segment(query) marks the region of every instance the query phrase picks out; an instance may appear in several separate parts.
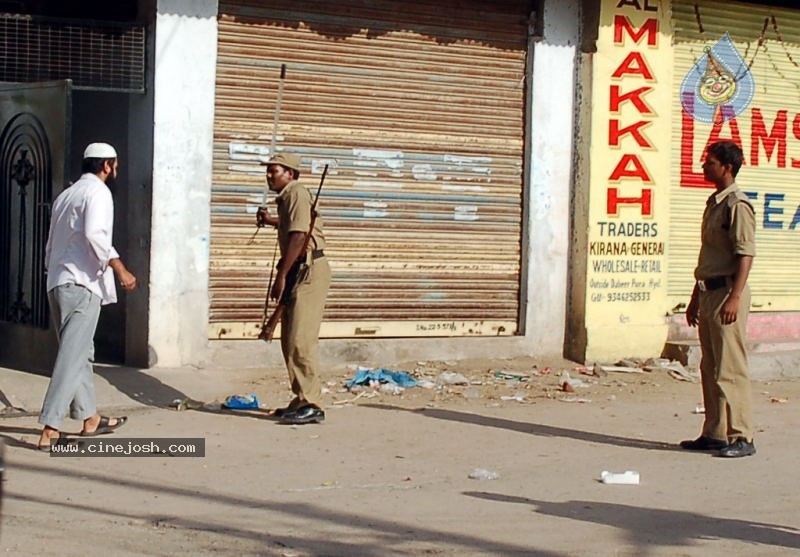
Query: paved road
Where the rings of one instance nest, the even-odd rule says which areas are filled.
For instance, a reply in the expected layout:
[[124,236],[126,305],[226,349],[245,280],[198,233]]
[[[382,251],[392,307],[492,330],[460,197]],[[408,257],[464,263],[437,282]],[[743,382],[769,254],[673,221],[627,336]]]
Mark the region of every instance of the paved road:
[[[101,369],[97,388],[111,408],[126,408],[131,422],[111,438],[148,437],[205,437],[205,458],[57,458],[32,450],[38,430],[34,416],[1,419],[0,434],[8,445],[0,549],[8,555],[268,555],[272,556],[517,555],[570,556],[781,555],[800,554],[800,497],[795,476],[800,452],[794,438],[800,424],[800,380],[756,384],[754,392],[759,431],[756,457],[730,461],[676,450],[674,442],[697,433],[701,417],[692,413],[699,398],[699,386],[665,377],[610,377],[577,393],[591,403],[564,403],[547,388],[527,390],[526,403],[501,399],[505,386],[478,387],[477,392],[453,389],[444,394],[363,397],[351,405],[331,405],[324,425],[296,427],[278,425],[262,411],[236,415],[194,411],[178,412],[162,407],[173,395],[268,391],[280,402],[281,373],[270,382],[259,382],[259,373],[178,370],[136,375]],[[42,395],[46,379],[0,369],[1,388],[9,400],[27,408]],[[601,471],[638,470],[642,482],[636,486],[604,485],[598,481]],[[500,474],[498,479],[480,481],[467,477],[478,467]],[[337,393],[333,377],[330,396],[345,400],[353,395]]]

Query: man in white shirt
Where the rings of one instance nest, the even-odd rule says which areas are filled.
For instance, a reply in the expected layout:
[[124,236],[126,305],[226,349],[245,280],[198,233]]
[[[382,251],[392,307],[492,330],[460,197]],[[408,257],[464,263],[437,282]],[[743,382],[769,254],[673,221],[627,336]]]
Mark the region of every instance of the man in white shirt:
[[136,286],[136,277],[128,271],[112,244],[113,226],[113,199],[107,184],[117,178],[118,162],[116,150],[106,143],[91,143],[84,151],[81,178],[61,193],[52,205],[51,222],[45,256],[47,275],[48,300],[59,343],[58,353],[39,419],[43,427],[38,447],[46,451],[60,439],[59,429],[68,409],[71,418],[84,421],[81,435],[88,436],[111,432],[125,423],[127,417],[111,418],[97,414],[93,376],[94,336],[101,306],[117,302],[114,274],[123,290],[132,291]]

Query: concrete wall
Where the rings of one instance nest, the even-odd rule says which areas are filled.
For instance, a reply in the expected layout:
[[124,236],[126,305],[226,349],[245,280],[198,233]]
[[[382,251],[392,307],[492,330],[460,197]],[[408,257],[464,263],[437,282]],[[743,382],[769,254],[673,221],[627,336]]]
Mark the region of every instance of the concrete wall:
[[128,226],[127,259],[125,263],[137,278],[137,288],[134,292],[125,294],[126,310],[126,328],[125,361],[128,366],[148,367],[153,363],[149,341],[150,257],[151,252],[153,164],[153,130],[154,86],[155,48],[156,0],[140,0],[139,8],[142,20],[146,22],[146,63],[145,94],[128,94],[128,151],[127,155],[128,199],[127,216]]
[[527,201],[528,217],[524,234],[527,247],[527,288],[523,299],[525,335],[529,340],[530,353],[561,354],[563,350],[566,315],[570,226],[570,200],[573,178],[573,121],[576,68],[580,29],[580,6],[578,0],[544,1],[542,28],[543,37],[532,44],[532,75],[529,88],[530,126],[527,143],[530,147],[528,197]]
[[150,266],[149,335],[151,365],[170,366],[200,363],[207,346],[210,195],[212,164],[214,100],[217,34],[217,0],[159,0],[157,4],[155,51],[154,100],[154,123],[151,260]]
[[[590,202],[590,164],[592,92],[593,54],[589,52],[581,52],[580,56],[576,94],[576,114],[574,128],[575,143],[574,170],[574,186],[572,191],[570,237],[571,241],[569,263],[569,276],[567,314],[567,326],[564,356],[575,361],[582,361],[586,358],[587,332],[585,325],[586,313],[587,262],[588,242],[587,227]],[[587,46],[587,41],[585,37],[582,42]]]

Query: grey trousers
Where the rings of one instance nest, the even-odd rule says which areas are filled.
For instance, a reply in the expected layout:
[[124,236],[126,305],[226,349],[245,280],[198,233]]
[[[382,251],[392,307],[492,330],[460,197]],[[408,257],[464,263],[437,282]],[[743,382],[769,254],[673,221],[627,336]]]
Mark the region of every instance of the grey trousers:
[[101,299],[82,286],[71,284],[66,284],[57,287],[47,293],[53,324],[56,330],[59,344],[56,360],[39,419],[39,423],[58,430],[68,410],[72,419],[84,420],[96,414],[96,398],[93,379],[94,338],[100,311]]

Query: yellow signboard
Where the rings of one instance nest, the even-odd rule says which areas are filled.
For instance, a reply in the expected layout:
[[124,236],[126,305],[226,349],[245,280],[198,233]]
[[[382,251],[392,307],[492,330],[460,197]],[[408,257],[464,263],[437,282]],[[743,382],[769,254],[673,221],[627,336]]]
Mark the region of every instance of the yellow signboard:
[[[706,199],[713,189],[702,177],[701,160],[708,144],[720,140],[731,140],[742,146],[745,161],[735,181],[750,196],[756,213],[756,255],[748,282],[752,289],[751,331],[758,312],[800,311],[800,276],[796,257],[800,249],[800,59],[800,10],[717,0],[692,1],[676,0],[672,4],[675,79],[681,93],[672,98],[672,186],[670,195],[671,231],[667,261],[669,308],[686,301],[693,285],[692,271],[696,262],[702,212]],[[717,119],[706,106],[709,118],[692,117],[705,101],[686,94],[680,83],[690,81],[697,66],[707,73],[729,73],[735,84],[734,96],[748,88],[747,77],[754,81],[749,102],[737,104],[735,98],[723,103]],[[733,52],[726,60],[725,49]]]
[[659,355],[666,339],[667,327],[664,317],[666,302],[666,255],[668,248],[670,159],[672,127],[673,61],[671,18],[664,2],[640,0],[602,2],[597,48],[593,61],[589,207],[585,322],[587,337],[586,360],[596,360],[638,355]]

